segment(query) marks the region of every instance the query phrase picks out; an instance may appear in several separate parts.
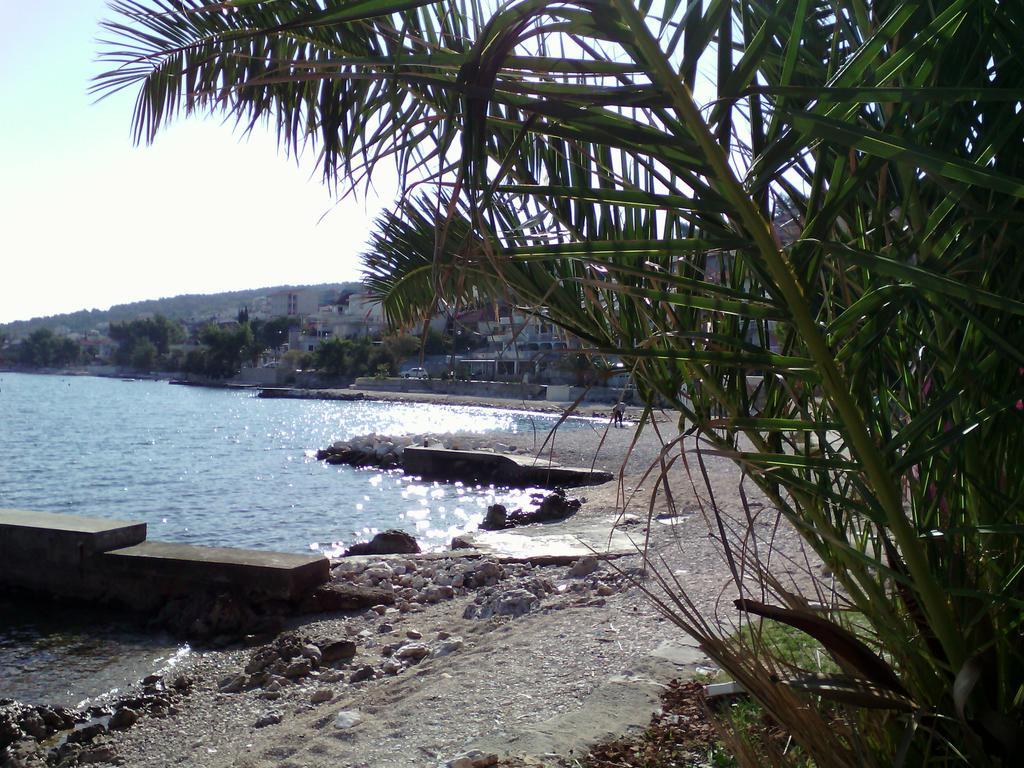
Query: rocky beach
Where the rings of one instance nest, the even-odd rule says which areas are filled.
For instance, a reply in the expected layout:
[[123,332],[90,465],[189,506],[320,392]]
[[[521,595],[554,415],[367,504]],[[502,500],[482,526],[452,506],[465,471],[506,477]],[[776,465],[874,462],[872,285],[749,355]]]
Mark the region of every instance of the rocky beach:
[[[591,428],[494,436],[434,435],[429,438],[450,448],[462,445],[611,473],[611,482],[567,490],[559,521],[514,526],[503,523],[464,537],[447,551],[343,557],[332,560],[331,580],[310,612],[285,616],[273,630],[207,637],[168,675],[141,680],[135,690],[88,713],[48,712],[7,702],[0,709],[0,738],[6,746],[4,766],[98,764],[223,767],[406,766],[568,765],[595,744],[647,725],[668,682],[713,671],[713,664],[643,593],[656,588],[650,567],[677,581],[706,616],[733,621],[731,578],[704,515],[710,500],[701,474],[687,475],[679,450],[695,448],[689,437],[681,443],[671,414],[657,414],[639,435],[632,427],[641,411],[627,411],[627,429],[611,428],[606,408],[590,407],[583,414],[595,417]],[[748,481],[742,501],[739,470],[726,458],[706,454],[704,462],[718,509],[738,521],[752,515],[752,535],[773,549],[780,575],[798,579],[806,565],[797,538],[778,526],[776,516]],[[388,466],[395,460],[394,443],[378,457]]]

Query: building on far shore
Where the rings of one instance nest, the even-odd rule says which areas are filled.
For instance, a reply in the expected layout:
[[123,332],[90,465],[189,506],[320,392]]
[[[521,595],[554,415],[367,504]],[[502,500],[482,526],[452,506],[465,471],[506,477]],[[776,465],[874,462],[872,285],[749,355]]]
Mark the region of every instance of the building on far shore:
[[276,317],[282,317],[301,318],[316,313],[320,303],[320,293],[318,289],[307,288],[305,289],[292,289],[284,290],[273,293],[268,296],[270,315]]

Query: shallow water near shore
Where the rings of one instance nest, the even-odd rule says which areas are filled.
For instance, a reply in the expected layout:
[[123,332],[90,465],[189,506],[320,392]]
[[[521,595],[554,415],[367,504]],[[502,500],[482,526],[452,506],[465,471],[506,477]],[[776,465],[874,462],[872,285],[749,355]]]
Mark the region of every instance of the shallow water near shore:
[[0,630],[0,696],[26,702],[73,707],[100,701],[107,696],[116,696],[128,686],[149,674],[169,672],[191,652],[189,647],[164,634],[147,631],[140,623],[120,613],[65,603],[44,603],[0,596],[0,616],[3,620]]
[[[525,504],[529,492],[418,481],[399,473],[331,466],[315,460],[316,449],[365,434],[408,435],[466,432],[534,434],[538,448],[557,419],[552,416],[484,408],[400,403],[259,399],[252,392],[173,386],[165,382],[0,373],[0,507],[146,521],[149,539],[286,551],[338,553],[349,544],[387,528],[402,528],[414,534],[426,548],[441,548],[457,533],[476,528],[488,505],[499,501],[513,507]],[[179,659],[188,649],[167,637],[154,636],[118,616],[67,605],[33,605],[0,597],[0,697],[71,706],[129,685]],[[589,428],[584,421],[569,421],[560,429]]]

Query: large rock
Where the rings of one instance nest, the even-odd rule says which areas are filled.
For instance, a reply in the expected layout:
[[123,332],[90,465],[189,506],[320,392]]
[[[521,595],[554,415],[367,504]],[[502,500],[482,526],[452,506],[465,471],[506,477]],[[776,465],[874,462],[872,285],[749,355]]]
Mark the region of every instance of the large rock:
[[392,605],[395,600],[394,593],[389,589],[365,586],[342,582],[333,582],[317,589],[303,601],[300,607],[300,613],[314,613],[348,611],[360,611],[381,604]]
[[67,735],[66,741],[70,743],[84,744],[90,742],[96,737],[106,732],[107,728],[101,723],[93,723],[73,731]]
[[122,730],[126,730],[136,723],[140,716],[138,712],[131,708],[127,707],[122,707],[116,711],[109,721],[108,728],[113,731]]
[[338,661],[351,659],[356,655],[357,649],[356,644],[352,641],[345,639],[331,640],[321,641],[318,645],[322,655],[322,663],[329,664]]
[[479,527],[484,530],[499,530],[537,523],[561,521],[576,513],[581,508],[581,502],[577,499],[567,497],[564,489],[556,488],[549,495],[534,494],[536,509],[517,509],[510,514],[502,504],[490,505],[484,520]]
[[403,531],[397,530],[388,530],[376,534],[370,542],[358,543],[347,549],[343,556],[364,555],[409,554],[420,553],[420,548],[414,537]]
[[118,756],[117,750],[115,745],[111,743],[104,743],[83,749],[78,758],[79,764],[113,763]]
[[488,507],[486,515],[479,527],[484,530],[501,530],[507,527],[507,509],[504,505],[496,503]]

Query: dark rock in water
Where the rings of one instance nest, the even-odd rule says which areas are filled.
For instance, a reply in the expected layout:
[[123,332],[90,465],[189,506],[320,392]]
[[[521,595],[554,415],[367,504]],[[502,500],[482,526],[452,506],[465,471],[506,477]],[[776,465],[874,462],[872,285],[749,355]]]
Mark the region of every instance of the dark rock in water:
[[534,522],[543,522],[563,520],[577,512],[581,506],[581,502],[577,499],[568,499],[564,489],[556,488],[553,492],[544,497],[538,509],[534,514]]
[[87,725],[68,734],[66,738],[68,742],[81,744],[89,742],[96,737],[106,732],[106,727],[101,723],[95,723]]
[[42,740],[46,738],[48,734],[48,730],[44,721],[38,712],[33,709],[30,709],[23,713],[19,721],[20,728],[29,735],[38,740]]
[[414,537],[403,531],[397,530],[388,530],[376,534],[370,542],[357,543],[345,551],[344,556],[363,555],[408,554],[415,554],[421,551],[419,546]]
[[12,744],[25,738],[26,734],[12,717],[4,713],[4,715],[0,715],[0,750]]
[[380,604],[393,604],[395,600],[393,592],[383,588],[358,585],[341,582],[334,582],[317,589],[300,604],[299,613],[314,613],[352,611],[358,611]]
[[470,549],[474,548],[473,543],[468,539],[462,536],[457,536],[452,539],[450,546],[451,550],[465,549]]
[[[517,509],[509,514],[503,505],[496,504],[489,507],[485,519],[479,527],[484,530],[498,530],[536,523],[561,521],[576,513],[581,508],[581,500],[567,497],[564,489],[557,488],[547,495],[536,494],[535,498],[540,499],[538,506],[533,510]],[[451,548],[456,548],[454,540]]]
[[484,520],[479,527],[484,530],[501,530],[507,527],[507,508],[501,504],[494,504],[489,506]]
[[36,710],[42,718],[51,733],[72,728],[77,720],[74,711],[64,707],[57,707],[53,708],[45,706],[37,706]]

